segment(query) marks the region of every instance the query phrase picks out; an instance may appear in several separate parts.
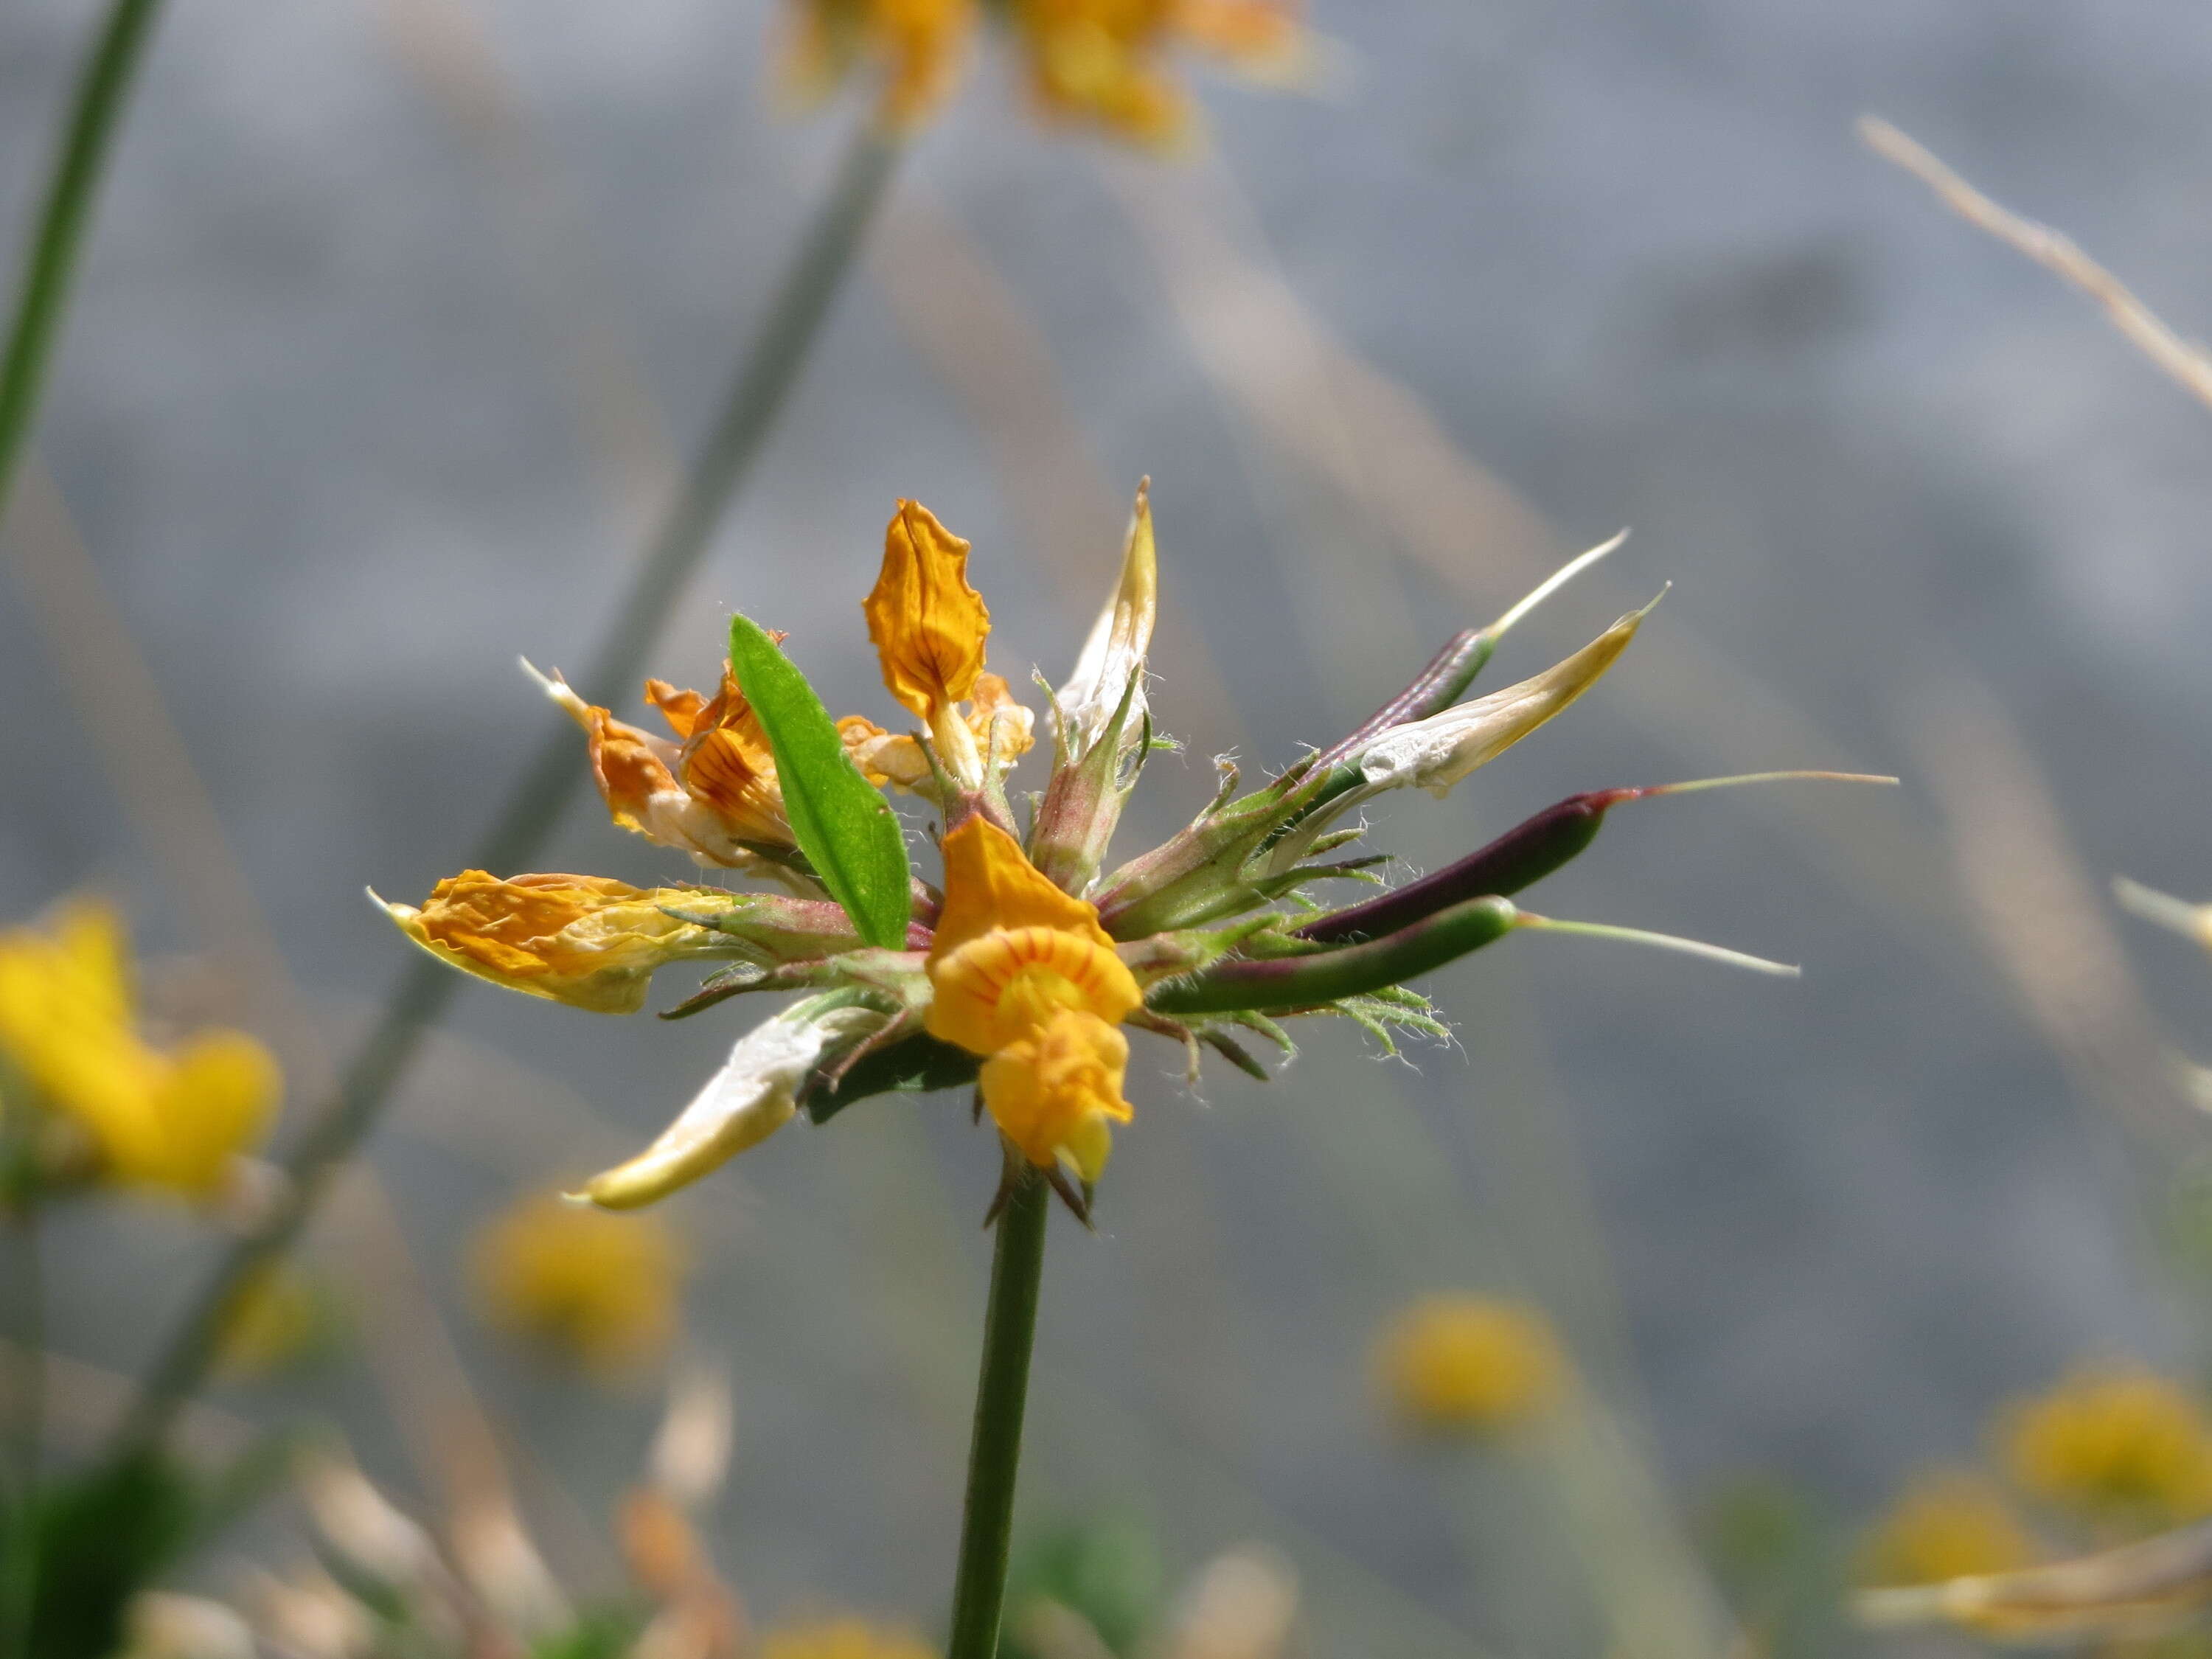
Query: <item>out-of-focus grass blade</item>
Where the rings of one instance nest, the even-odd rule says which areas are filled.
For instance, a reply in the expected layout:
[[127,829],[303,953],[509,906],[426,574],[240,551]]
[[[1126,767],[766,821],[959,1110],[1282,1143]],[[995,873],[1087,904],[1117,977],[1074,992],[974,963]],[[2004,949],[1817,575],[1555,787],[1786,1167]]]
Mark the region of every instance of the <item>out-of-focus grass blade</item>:
[[739,614],[731,619],[730,663],[769,741],[794,836],[828,890],[850,915],[859,933],[872,945],[894,950],[904,947],[910,910],[910,870],[902,829],[888,803],[853,764],[829,713],[804,676],[758,625]]

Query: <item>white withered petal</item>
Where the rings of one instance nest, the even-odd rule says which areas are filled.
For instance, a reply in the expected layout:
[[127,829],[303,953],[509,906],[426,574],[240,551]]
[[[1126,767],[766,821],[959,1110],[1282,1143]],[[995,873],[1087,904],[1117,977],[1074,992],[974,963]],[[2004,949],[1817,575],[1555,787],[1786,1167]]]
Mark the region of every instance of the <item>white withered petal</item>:
[[870,1009],[848,1006],[823,1008],[818,1001],[795,1005],[739,1039],[724,1066],[653,1143],[638,1156],[591,1179],[575,1196],[609,1210],[635,1208],[651,1203],[712,1171],[730,1158],[768,1138],[794,1115],[796,1090],[809,1071],[835,1043],[867,1030],[884,1017]]
[[1133,675],[1139,676],[1124,735],[1125,750],[1141,730],[1146,702],[1141,673],[1158,611],[1157,556],[1147,477],[1139,485],[1125,545],[1124,561],[1115,590],[1097,619],[1066,684],[1057,693],[1071,750],[1079,755],[1098,738],[1116,709]]
[[1358,762],[1368,794],[1410,785],[1426,788],[1440,799],[1469,773],[1487,763],[1571,704],[1600,678],[1626,647],[1651,605],[1621,618],[1596,640],[1541,674],[1425,719],[1387,729],[1362,754]]

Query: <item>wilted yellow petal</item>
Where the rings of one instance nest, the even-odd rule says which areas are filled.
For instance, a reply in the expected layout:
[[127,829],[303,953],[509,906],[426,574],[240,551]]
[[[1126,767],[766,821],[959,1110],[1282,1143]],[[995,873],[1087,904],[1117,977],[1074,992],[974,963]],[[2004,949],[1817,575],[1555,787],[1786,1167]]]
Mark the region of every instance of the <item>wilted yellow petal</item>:
[[1034,747],[1034,713],[1014,699],[1007,681],[999,674],[986,672],[978,676],[972,689],[967,723],[979,750],[991,757],[1000,767],[1006,767]]
[[876,586],[863,604],[870,636],[878,652],[885,685],[894,697],[925,721],[969,696],[984,665],[989,622],[988,606],[966,578],[969,543],[950,533],[921,503],[902,500],[887,528],[884,558]]
[[699,908],[731,903],[732,896],[709,888],[640,889],[608,878],[544,872],[501,878],[473,869],[440,882],[422,908],[376,901],[413,941],[456,968],[510,989],[596,1012],[629,1013],[642,1006],[654,969],[678,959],[727,953],[730,942],[714,930],[669,916],[662,906]]
[[617,720],[605,708],[587,703],[556,674],[544,675],[524,663],[548,696],[585,731],[592,774],[614,823],[708,864],[745,870],[757,862],[753,847],[786,848],[794,842],[764,734],[726,668],[721,689],[712,701],[662,681],[647,681],[645,693],[682,741],[671,740]]
[[1058,1012],[1034,1036],[1009,1043],[986,1060],[979,1078],[984,1103],[999,1128],[1030,1164],[1047,1169],[1063,1163],[1087,1183],[1097,1181],[1110,1155],[1112,1123],[1130,1121],[1133,1109],[1121,1097],[1128,1050],[1127,1040],[1115,1024],[1078,1008]]

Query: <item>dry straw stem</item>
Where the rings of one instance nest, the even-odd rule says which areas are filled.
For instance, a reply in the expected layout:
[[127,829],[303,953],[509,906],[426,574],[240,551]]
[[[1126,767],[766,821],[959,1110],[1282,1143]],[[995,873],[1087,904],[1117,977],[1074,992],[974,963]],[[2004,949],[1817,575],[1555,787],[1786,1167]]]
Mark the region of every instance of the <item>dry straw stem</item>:
[[2026,747],[1985,688],[1955,677],[1920,688],[1905,706],[1911,711],[1899,723],[1915,742],[1919,775],[1936,795],[1960,889],[1984,945],[2083,1093],[2106,1105],[2133,1128],[2160,1144],[2196,1126],[2197,1112],[2181,1096],[2164,1058],[2164,1044],[2097,890],[2072,848],[2049,789]]
[[2212,1601],[2212,1522],[2202,1522],[2143,1541],[2082,1558],[2009,1572],[1958,1578],[1931,1585],[1862,1591],[1853,1601],[1854,1612],[1865,1625],[1892,1627],[1949,1623],[1989,1635],[2048,1642],[2083,1635],[2118,1636],[2165,1628]]
[[1872,151],[1919,179],[1965,221],[2009,246],[2099,302],[2117,330],[2162,371],[2208,407],[2212,407],[2212,356],[2202,347],[2179,336],[2124,285],[2060,230],[2014,213],[1984,195],[1924,147],[1885,119],[1868,114],[1856,122],[1857,135]]

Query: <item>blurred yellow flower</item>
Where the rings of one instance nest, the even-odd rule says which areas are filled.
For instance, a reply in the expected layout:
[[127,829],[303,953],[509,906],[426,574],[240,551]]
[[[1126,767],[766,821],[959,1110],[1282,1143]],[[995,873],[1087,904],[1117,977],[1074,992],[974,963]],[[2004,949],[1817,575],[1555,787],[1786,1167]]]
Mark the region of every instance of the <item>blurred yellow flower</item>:
[[[1169,70],[1167,59],[1178,48],[1194,48],[1257,78],[1289,82],[1305,74],[1312,52],[1295,0],[997,0],[1040,107],[1048,116],[1091,121],[1123,137],[1150,145],[1170,144],[1186,135],[1190,124],[1187,98]],[[795,0],[781,61],[784,82],[803,100],[819,99],[864,62],[883,71],[880,116],[892,129],[906,129],[931,116],[951,93],[979,15],[975,0]]]
[[216,1030],[198,1032],[173,1053],[149,1045],[138,1031],[126,940],[119,917],[103,903],[82,900],[63,908],[46,932],[25,927],[0,933],[0,1091],[12,1074],[34,1104],[73,1126],[88,1140],[99,1178],[119,1184],[151,1187],[195,1198],[210,1197],[223,1182],[234,1158],[259,1138],[278,1098],[282,1081],[276,1063],[264,1045],[240,1032]]
[[1383,1330],[1374,1349],[1374,1366],[1384,1398],[1395,1416],[1411,1429],[1428,1433],[1484,1432],[1501,1430],[1528,1421],[1557,1404],[1566,1390],[1569,1367],[1548,1322],[1531,1307],[1502,1299],[1449,1293],[1421,1298],[1401,1311]]
[[884,76],[878,111],[886,125],[905,129],[929,118],[949,94],[975,26],[975,0],[798,0],[790,8],[786,41],[781,55],[782,81],[800,100],[811,102],[823,97],[864,61],[881,69]]
[[1188,100],[1165,64],[1167,56],[1176,46],[1194,46],[1261,75],[1287,80],[1304,59],[1308,45],[1295,8],[1285,0],[1012,0],[1012,17],[1035,94],[1048,113],[1091,119],[1123,137],[1150,145],[1170,144],[1183,137],[1190,125]]
[[1128,1046],[1116,1025],[1141,1005],[1141,992],[1098,922],[1096,907],[1062,890],[1034,869],[1014,839],[981,817],[971,817],[943,838],[946,896],[927,963],[934,995],[925,1022],[931,1035],[987,1058],[980,1076],[982,1101],[999,1128],[1027,1161],[1056,1176],[1065,1170],[1087,1183],[1097,1182],[1110,1154],[1110,1123],[1129,1121],[1132,1110],[1121,1096]]
[[1941,1469],[1924,1472],[1911,1480],[1888,1514],[1869,1534],[1861,1553],[1859,1577],[1869,1585],[1904,1586],[1941,1583],[1967,1576],[2010,1571],[2033,1563],[2039,1554],[2034,1544],[1991,1481],[1965,1470]]
[[878,1625],[856,1617],[840,1616],[789,1626],[765,1633],[759,1646],[759,1659],[937,1659],[936,1650],[918,1636],[902,1628]]
[[214,1370],[227,1381],[248,1382],[273,1376],[325,1352],[337,1334],[337,1316],[328,1288],[295,1267],[282,1262],[262,1270],[245,1284],[226,1313],[218,1336]]
[[488,1321],[551,1357],[610,1377],[646,1367],[664,1355],[678,1331],[682,1254],[672,1231],[655,1217],[619,1215],[549,1196],[524,1199],[488,1224],[474,1241],[471,1262],[477,1296]]
[[2007,1413],[2001,1434],[2007,1466],[2021,1487],[2039,1498],[2102,1519],[2149,1528],[2188,1520],[2212,1512],[2212,1421],[2196,1396],[2169,1379],[2133,1363],[2112,1363],[2077,1369],[2045,1395],[2014,1405]]

